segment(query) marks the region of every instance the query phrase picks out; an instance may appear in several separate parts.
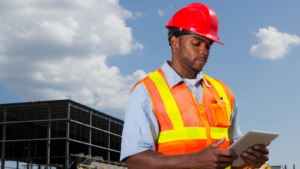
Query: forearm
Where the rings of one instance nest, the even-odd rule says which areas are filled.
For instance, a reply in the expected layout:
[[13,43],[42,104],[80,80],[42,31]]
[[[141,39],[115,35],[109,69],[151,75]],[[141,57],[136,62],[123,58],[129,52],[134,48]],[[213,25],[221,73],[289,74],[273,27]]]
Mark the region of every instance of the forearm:
[[189,168],[193,168],[193,158],[194,154],[174,155],[167,155],[157,152],[149,150],[142,152],[131,156],[125,161],[128,168],[133,169],[142,169],[140,168],[147,169],[153,169],[151,168],[160,169],[176,169]]
[[200,151],[188,154],[176,155],[167,155],[157,152],[149,150],[133,155],[126,159],[125,161],[129,169],[141,169],[139,168],[148,169],[153,169],[151,168],[160,169],[171,169],[194,168],[208,169],[217,168],[225,168],[231,165],[233,161],[237,159],[235,152],[230,150],[221,150],[216,148],[225,142],[226,138],[220,139],[209,145]]

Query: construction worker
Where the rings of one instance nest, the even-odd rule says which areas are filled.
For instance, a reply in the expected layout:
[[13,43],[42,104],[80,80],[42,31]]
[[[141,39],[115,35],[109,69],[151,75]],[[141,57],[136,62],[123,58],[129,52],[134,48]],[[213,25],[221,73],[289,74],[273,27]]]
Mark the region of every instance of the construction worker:
[[[242,136],[238,124],[238,117],[237,104],[230,89],[220,81],[212,78],[202,73],[202,70],[207,61],[211,45],[215,42],[222,44],[219,40],[218,35],[218,19],[216,13],[209,7],[203,4],[197,3],[192,3],[177,11],[165,27],[169,30],[168,35],[169,44],[172,50],[172,60],[164,63],[162,67],[137,83],[133,88],[126,107],[121,149],[121,161],[126,162],[129,169],[142,169],[153,168],[162,169],[173,168],[201,168],[205,169],[230,167],[233,162],[238,157],[233,150],[226,150],[230,144]],[[248,166],[252,168],[258,168],[268,160],[268,150],[266,146],[257,145],[247,149],[240,157],[246,162],[241,168]]]

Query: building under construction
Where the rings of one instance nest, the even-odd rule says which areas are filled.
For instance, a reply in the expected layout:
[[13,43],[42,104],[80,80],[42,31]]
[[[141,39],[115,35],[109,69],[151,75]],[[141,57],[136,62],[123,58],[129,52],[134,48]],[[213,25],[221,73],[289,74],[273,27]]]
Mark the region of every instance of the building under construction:
[[84,168],[94,164],[105,164],[122,165],[119,162],[121,143],[121,136],[123,125],[123,121],[71,100],[57,100],[53,101],[45,101],[21,103],[4,104],[0,104],[0,137],[1,169],[8,168],[35,168],[39,169],[44,168]]

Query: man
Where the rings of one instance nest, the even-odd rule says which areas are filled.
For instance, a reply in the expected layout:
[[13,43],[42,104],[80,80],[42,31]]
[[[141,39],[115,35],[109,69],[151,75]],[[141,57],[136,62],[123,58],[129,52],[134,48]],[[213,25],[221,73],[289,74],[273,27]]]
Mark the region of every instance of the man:
[[[236,103],[230,89],[218,80],[209,77],[201,72],[208,59],[210,46],[215,42],[222,44],[218,39],[218,21],[217,16],[211,8],[205,5],[198,3],[193,3],[182,8],[176,13],[166,26],[169,30],[169,43],[172,49],[172,62],[168,61],[159,69],[137,83],[133,89],[128,101],[125,112],[125,122],[123,132],[121,154],[121,161],[125,161],[127,165],[130,169],[138,169],[155,168],[159,169],[176,168],[202,168],[206,169],[215,168],[225,168],[230,166],[237,157],[234,151],[226,150],[231,142],[238,139],[241,135],[238,125],[238,115]],[[245,161],[245,165],[239,168],[247,166],[254,168],[258,168],[268,160],[268,150],[265,146],[257,145],[242,153],[241,158]]]

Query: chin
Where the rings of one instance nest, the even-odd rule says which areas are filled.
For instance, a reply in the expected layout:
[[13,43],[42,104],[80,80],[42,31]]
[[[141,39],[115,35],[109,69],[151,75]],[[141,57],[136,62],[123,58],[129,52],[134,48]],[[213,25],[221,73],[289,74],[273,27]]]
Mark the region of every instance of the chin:
[[195,73],[197,73],[201,72],[203,67],[199,68],[195,68],[193,69]]
[[194,70],[198,72],[202,71],[202,70],[205,65],[206,64],[200,64],[196,65],[196,63],[193,67]]

